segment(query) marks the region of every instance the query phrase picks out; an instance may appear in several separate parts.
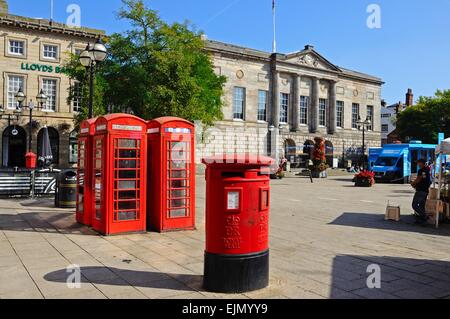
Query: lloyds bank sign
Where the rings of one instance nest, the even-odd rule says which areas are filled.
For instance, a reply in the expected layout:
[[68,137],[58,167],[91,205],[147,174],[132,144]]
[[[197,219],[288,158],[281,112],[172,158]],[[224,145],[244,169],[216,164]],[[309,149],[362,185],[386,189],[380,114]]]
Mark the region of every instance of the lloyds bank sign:
[[65,68],[61,66],[55,66],[42,64],[38,64],[22,63],[21,66],[21,70],[31,71],[42,72],[50,73],[54,73],[58,74],[65,73]]

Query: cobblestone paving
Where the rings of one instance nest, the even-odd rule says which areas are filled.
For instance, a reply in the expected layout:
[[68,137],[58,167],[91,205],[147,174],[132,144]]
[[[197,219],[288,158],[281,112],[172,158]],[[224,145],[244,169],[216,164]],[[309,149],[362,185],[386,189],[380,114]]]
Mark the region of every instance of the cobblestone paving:
[[[376,185],[373,189],[353,188],[350,177],[334,177],[311,184],[307,178],[289,178],[272,182],[271,239],[271,274],[270,287],[260,291],[237,295],[224,295],[205,292],[202,287],[204,236],[204,176],[198,176],[197,231],[160,234],[156,233],[102,237],[91,230],[75,224],[73,212],[51,208],[51,200],[0,200],[0,298],[181,298],[186,299],[209,298],[391,298],[450,298],[450,226],[444,225],[437,230],[430,226],[425,228],[413,225],[409,209],[412,193],[409,185]],[[66,267],[71,264],[80,265],[82,272],[82,284],[80,289],[69,289],[66,284]],[[388,200],[402,206],[402,222],[384,222],[384,211]],[[367,267],[375,263],[381,267],[381,289],[368,289],[366,282],[368,276]]]

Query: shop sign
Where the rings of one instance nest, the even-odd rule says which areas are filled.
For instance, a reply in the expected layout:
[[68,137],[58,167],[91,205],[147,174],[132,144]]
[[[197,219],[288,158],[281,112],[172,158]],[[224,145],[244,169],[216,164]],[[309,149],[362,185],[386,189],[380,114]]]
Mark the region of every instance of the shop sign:
[[42,64],[38,64],[34,63],[35,64],[26,63],[22,63],[21,66],[21,70],[32,71],[49,73],[53,73],[60,74],[65,72],[65,68],[61,66],[55,66]]

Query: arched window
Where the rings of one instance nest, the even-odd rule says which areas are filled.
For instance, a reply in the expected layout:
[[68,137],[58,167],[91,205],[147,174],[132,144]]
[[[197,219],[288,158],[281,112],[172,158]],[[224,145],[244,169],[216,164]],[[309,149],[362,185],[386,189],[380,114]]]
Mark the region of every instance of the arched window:
[[312,158],[312,153],[314,150],[314,141],[310,140],[308,140],[304,143],[304,147],[303,152],[306,156],[307,154],[307,160],[313,159]]
[[74,130],[70,133],[69,138],[69,163],[72,164],[76,164],[78,161],[78,132],[75,130]]
[[27,134],[25,130],[21,126],[13,125],[8,127],[3,131],[2,142],[3,155],[2,158],[3,166],[12,168],[13,167],[25,167],[25,156],[27,149]]
[[[53,158],[53,160],[52,164],[58,165],[59,163],[59,134],[58,132],[55,128],[51,127],[47,127],[48,131],[50,142]],[[44,131],[44,128],[39,131],[38,136],[38,146],[37,150],[38,154],[37,153],[38,157],[40,156],[41,152],[42,144],[41,146],[42,135]]]

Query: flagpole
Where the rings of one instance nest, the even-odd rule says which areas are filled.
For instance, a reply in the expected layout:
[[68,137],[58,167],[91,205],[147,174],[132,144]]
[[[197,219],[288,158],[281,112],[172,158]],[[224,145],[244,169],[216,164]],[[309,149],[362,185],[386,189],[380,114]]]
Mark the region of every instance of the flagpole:
[[51,0],[50,7],[51,5],[51,12],[50,21],[53,21],[54,13],[54,0]]
[[275,0],[272,0],[272,6],[273,24],[273,37],[272,52],[275,53],[276,53],[277,49],[276,36],[276,5]]

